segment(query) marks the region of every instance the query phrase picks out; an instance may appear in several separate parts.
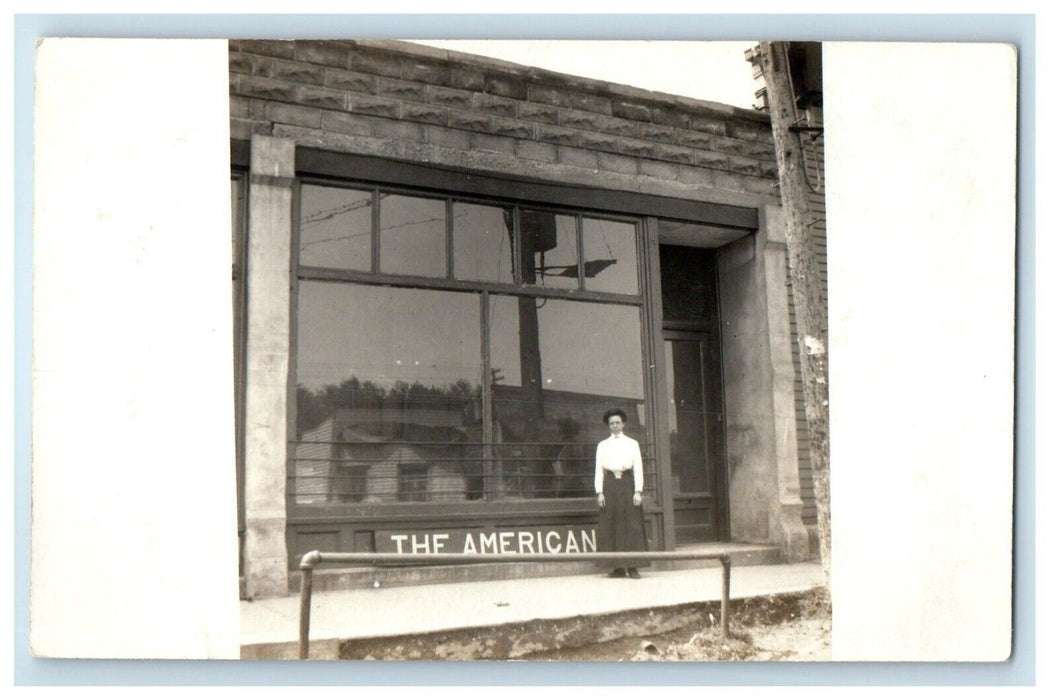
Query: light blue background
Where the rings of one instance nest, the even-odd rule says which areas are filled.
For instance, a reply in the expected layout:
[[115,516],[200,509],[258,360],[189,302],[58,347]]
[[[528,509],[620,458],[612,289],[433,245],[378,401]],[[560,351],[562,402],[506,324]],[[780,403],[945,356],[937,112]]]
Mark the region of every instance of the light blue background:
[[[1033,15],[590,15],[470,15],[246,16],[228,15],[18,15],[14,23],[15,186],[14,295],[15,299],[14,666],[16,685],[564,685],[576,684],[605,685],[1030,685],[1035,683],[1035,190],[1035,19]],[[793,40],[864,40],[1005,42],[1016,45],[1019,52],[1019,116],[1017,270],[1017,350],[1014,629],[1012,659],[1004,664],[761,663],[745,664],[460,663],[436,662],[295,664],[280,662],[110,661],[35,659],[28,654],[28,617],[30,490],[30,352],[31,322],[33,54],[35,40],[48,36],[178,38],[294,38],[548,39]]]

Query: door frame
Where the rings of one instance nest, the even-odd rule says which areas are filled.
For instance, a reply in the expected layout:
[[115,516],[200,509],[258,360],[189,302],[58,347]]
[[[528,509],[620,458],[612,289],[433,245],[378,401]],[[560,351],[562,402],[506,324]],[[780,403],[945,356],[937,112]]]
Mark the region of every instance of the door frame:
[[[714,288],[712,292],[716,310],[711,327],[704,327],[700,324],[664,319],[661,301],[660,246],[710,248],[715,252],[715,246],[661,243],[657,234],[657,220],[653,218],[650,222],[654,236],[651,241],[650,263],[657,266],[652,270],[656,307],[656,331],[654,349],[658,373],[655,384],[657,389],[656,416],[657,449],[664,452],[657,456],[663,466],[666,499],[665,508],[667,542],[672,542],[671,549],[675,548],[675,491],[668,436],[669,414],[669,398],[667,394],[667,361],[664,344],[671,339],[711,339],[718,385],[715,389],[714,397],[722,415],[720,452],[712,476],[712,506],[715,512],[715,534],[717,542],[730,542],[730,520],[729,467],[727,443],[728,430],[726,404],[724,350],[722,336],[723,321],[718,272],[713,280]],[[702,357],[703,370],[707,359]],[[703,373],[702,381],[708,381]]]

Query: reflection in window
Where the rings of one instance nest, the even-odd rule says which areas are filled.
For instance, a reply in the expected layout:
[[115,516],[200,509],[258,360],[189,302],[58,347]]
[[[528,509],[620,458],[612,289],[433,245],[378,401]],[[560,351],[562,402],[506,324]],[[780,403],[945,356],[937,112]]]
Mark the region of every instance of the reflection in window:
[[342,463],[334,465],[335,475],[330,481],[331,495],[331,500],[343,503],[353,503],[362,501],[367,495],[367,476],[371,465]]
[[[482,497],[480,308],[478,294],[381,287],[344,283],[302,281],[298,291],[297,444],[294,457],[295,497],[297,504],[348,502],[350,477],[334,466],[342,464],[367,465],[359,493],[354,491],[350,500],[368,503],[404,500],[456,501]],[[406,477],[414,483],[405,485],[401,465],[428,464],[425,483],[421,475]],[[407,495],[426,483],[423,497]]]
[[639,313],[638,307],[558,300],[547,300],[539,310],[542,367],[544,388],[586,394],[643,400],[642,358]]
[[304,184],[301,189],[300,232],[300,265],[360,270],[371,270],[372,192],[366,191]]
[[578,289],[579,283],[576,224],[575,217],[534,210],[521,210],[520,221],[522,279],[524,283],[567,289]]
[[490,300],[489,329],[492,384],[492,437],[495,444],[494,488],[501,497],[557,497],[593,494],[593,456],[595,444],[607,435],[601,417],[606,408],[619,407],[628,413],[628,434],[644,441],[644,398],[639,311],[637,307],[546,299],[493,296]]
[[511,249],[510,210],[498,207],[456,202],[453,206],[454,270],[456,279],[514,283],[514,275]]
[[429,466],[425,464],[401,464],[398,468],[398,500],[402,502],[423,502],[429,500]]
[[705,399],[703,389],[701,345],[700,341],[665,340],[666,364],[666,378],[669,400],[668,414],[669,420],[669,447],[675,492],[708,492],[710,480],[706,470],[708,449],[706,442]]
[[380,251],[380,268],[382,272],[435,277],[445,277],[447,273],[446,226],[446,205],[443,200],[381,194]]
[[638,288],[635,225],[630,223],[584,218],[583,223],[584,267],[585,288],[590,290],[630,294],[638,294]]
[[[473,203],[437,195],[415,196],[308,183],[301,185],[299,265],[433,278],[428,281],[379,276],[374,284],[346,281],[318,281],[303,270],[297,292],[296,371],[296,444],[292,447],[291,494],[297,505],[324,505],[456,501],[490,498],[589,497],[593,494],[593,459],[596,443],[608,434],[600,418],[605,409],[619,406],[629,415],[628,432],[646,447],[640,308],[636,305],[586,302],[578,290],[639,295],[636,224],[490,203]],[[519,291],[546,294],[540,287],[563,289],[562,298],[494,294],[494,283],[527,285]],[[386,287],[388,283],[432,288]],[[482,299],[489,304],[482,320]],[[481,377],[490,377],[486,393]]]

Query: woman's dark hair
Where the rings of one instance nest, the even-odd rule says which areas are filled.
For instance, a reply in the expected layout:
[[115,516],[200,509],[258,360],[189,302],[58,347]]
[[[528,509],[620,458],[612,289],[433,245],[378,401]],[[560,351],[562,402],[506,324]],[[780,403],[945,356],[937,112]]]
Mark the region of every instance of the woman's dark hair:
[[603,423],[607,425],[609,421],[612,417],[616,416],[620,417],[623,423],[627,424],[627,415],[623,410],[619,409],[610,409],[605,412],[603,416]]

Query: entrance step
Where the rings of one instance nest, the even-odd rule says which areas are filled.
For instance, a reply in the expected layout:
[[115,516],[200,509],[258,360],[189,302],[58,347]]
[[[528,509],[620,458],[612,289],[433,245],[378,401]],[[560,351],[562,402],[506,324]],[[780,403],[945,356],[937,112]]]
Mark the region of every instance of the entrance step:
[[[365,567],[316,567],[313,576],[313,589],[319,591],[335,591],[477,581],[537,578],[564,576],[587,575],[599,572],[599,567],[589,562],[555,563],[509,563],[428,566],[414,565],[381,568]],[[687,551],[705,553],[729,551],[734,567],[783,564],[780,550],[776,546],[726,543],[707,543],[676,547],[676,551]],[[672,562],[654,562],[651,566],[656,570],[677,570],[720,566],[717,560],[691,560]],[[289,590],[293,593],[300,590],[301,576],[299,572],[289,572]]]

